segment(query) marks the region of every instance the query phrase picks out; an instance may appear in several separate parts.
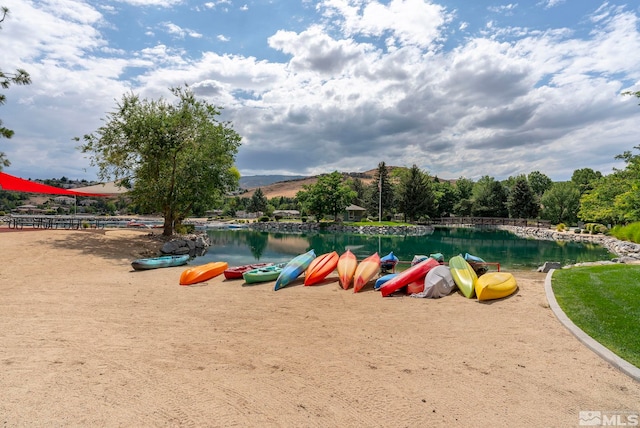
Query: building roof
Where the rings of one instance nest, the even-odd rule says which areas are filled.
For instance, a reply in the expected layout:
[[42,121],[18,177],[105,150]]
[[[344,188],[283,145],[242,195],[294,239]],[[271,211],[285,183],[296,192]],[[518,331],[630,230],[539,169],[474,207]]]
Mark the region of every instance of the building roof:
[[366,211],[366,209],[353,204],[350,204],[346,209],[346,211]]

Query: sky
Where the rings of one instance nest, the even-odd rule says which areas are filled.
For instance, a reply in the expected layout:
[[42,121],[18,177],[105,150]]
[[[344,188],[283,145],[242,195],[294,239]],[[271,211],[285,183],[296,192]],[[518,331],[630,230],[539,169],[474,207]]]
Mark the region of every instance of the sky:
[[4,172],[24,178],[98,179],[97,170],[73,139],[96,131],[125,94],[135,93],[144,98],[174,100],[168,88],[187,84],[199,98],[222,108],[221,120],[230,121],[243,140],[235,161],[242,176],[269,174],[310,175],[333,172],[364,172],[380,164],[418,168],[444,179],[464,177],[475,180],[487,175],[500,180],[538,170],[556,181],[569,180],[576,169],[589,168],[607,174],[625,165],[614,157],[639,145],[640,100],[621,93],[640,90],[640,3],[634,1],[546,0],[507,2],[481,0],[301,0],[99,0],[0,0],[11,11],[0,28],[0,69],[6,73],[22,67],[30,73],[33,84],[0,89],[7,102],[0,107],[2,125],[16,132],[12,139],[0,139],[0,149],[12,163]]

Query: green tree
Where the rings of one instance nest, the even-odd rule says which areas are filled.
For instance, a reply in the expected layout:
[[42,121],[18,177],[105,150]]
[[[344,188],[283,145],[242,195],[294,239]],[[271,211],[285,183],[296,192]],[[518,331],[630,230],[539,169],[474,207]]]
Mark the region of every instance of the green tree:
[[541,197],[544,193],[552,187],[553,181],[546,175],[538,171],[533,171],[528,174],[527,179],[530,187],[533,192],[537,197]]
[[483,176],[474,186],[473,190],[472,215],[483,217],[507,217],[508,213],[506,206],[507,196],[505,188],[500,182],[489,176]]
[[460,177],[455,183],[455,188],[457,196],[457,202],[455,203],[453,213],[459,216],[467,216],[471,215],[472,207],[473,203],[472,199],[473,195],[474,182],[471,180],[464,177]]
[[390,178],[388,169],[385,162],[380,162],[374,175],[374,178],[370,186],[370,195],[367,205],[368,212],[375,213],[378,218],[381,209],[383,213],[388,213],[393,211],[394,201],[394,186]]
[[[624,169],[614,169],[613,173],[591,182],[592,189],[582,195],[579,216],[582,220],[616,224],[640,220],[640,155],[634,154],[630,151],[626,151],[614,158],[623,160],[626,164]],[[640,146],[635,146],[633,149],[640,150]]]
[[[17,85],[27,85],[31,83],[30,75],[23,69],[16,69],[15,72],[4,72],[0,68],[0,87],[3,89],[8,89],[12,84]],[[14,131],[3,126],[2,120],[0,120],[0,136],[9,139],[14,135]],[[10,161],[6,158],[6,154],[0,151],[0,171],[5,167],[10,166]],[[0,24],[5,20],[9,13],[9,9],[4,6],[0,8],[1,17],[0,20]],[[0,94],[0,105],[4,105],[6,102],[6,97],[4,94]]]
[[436,205],[434,216],[439,217],[448,216],[453,213],[457,202],[458,202],[458,195],[454,186],[448,181],[443,181],[435,183],[434,191],[435,195]]
[[579,218],[586,222],[615,223],[613,224],[623,223],[627,217],[627,213],[621,210],[620,204],[622,195],[631,190],[631,183],[622,173],[616,172],[603,177],[594,183],[594,188],[581,196],[580,201],[580,208],[578,214]]
[[398,197],[399,209],[403,212],[405,221],[408,219],[414,221],[421,216],[426,215],[432,215],[435,205],[433,187],[433,183],[429,176],[421,170],[414,164],[411,169],[402,174],[398,188]]
[[594,185],[602,176],[602,175],[599,171],[595,171],[590,168],[575,169],[572,175],[571,180],[578,188],[581,195],[593,189]]
[[525,175],[520,175],[515,178],[514,184],[509,193],[507,200],[507,208],[511,218],[536,218],[539,211],[539,206],[536,195],[534,193]]
[[541,215],[544,219],[549,220],[554,224],[564,223],[570,225],[575,224],[577,220],[577,216],[580,205],[580,193],[579,189],[575,183],[570,182],[560,182],[554,183],[550,189],[545,192],[541,199],[541,203],[543,207]]
[[338,216],[350,205],[352,200],[356,196],[356,192],[352,190],[349,184],[344,181],[341,173],[335,171],[330,174],[326,175],[320,177],[315,184],[302,186],[304,190],[298,192],[296,196],[308,213],[313,214],[319,221],[327,214],[334,216],[334,221],[338,221]]
[[352,203],[361,207],[364,207],[367,197],[367,193],[364,184],[361,179],[356,177],[350,181],[351,188],[356,194]]
[[163,99],[157,100],[142,100],[135,94],[124,95],[115,112],[109,113],[103,126],[92,134],[85,135],[80,150],[91,155],[91,164],[99,167],[99,177],[106,180],[113,175],[131,189],[132,200],[145,212],[160,212],[164,218],[164,235],[170,235],[192,211],[196,204],[212,204],[219,200],[224,192],[236,188],[240,176],[233,162],[241,139],[228,122],[218,122],[219,109],[205,102],[196,99],[192,91],[187,87],[170,89],[178,102],[172,104]]
[[253,194],[249,203],[248,208],[249,212],[266,212],[267,205],[268,203],[267,199],[261,189],[262,188],[258,188]]

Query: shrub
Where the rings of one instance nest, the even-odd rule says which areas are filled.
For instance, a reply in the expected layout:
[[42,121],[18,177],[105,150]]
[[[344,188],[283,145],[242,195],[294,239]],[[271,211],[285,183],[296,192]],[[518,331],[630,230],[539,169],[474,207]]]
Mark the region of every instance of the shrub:
[[556,231],[563,231],[568,228],[567,227],[564,223],[558,223],[560,224],[556,225]]
[[264,215],[266,216],[261,216],[259,219],[260,222],[268,222],[270,220],[269,216],[268,216]]
[[307,222],[307,218],[308,217],[305,216],[301,217],[301,219],[302,223],[306,223]]
[[580,234],[582,232],[580,228],[576,228],[575,230],[574,228],[574,233],[576,234]]
[[178,234],[182,235],[194,233],[195,229],[195,225],[191,224],[181,224],[175,227],[175,233]]

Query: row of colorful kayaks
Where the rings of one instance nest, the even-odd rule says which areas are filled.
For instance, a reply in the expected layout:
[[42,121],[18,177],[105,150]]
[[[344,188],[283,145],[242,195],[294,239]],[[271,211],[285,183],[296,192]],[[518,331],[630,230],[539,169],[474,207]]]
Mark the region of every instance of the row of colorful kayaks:
[[274,264],[264,263],[231,267],[225,262],[214,262],[189,268],[183,271],[180,278],[180,285],[190,285],[203,282],[222,274],[228,279],[244,279],[245,283],[252,284],[275,281],[274,289],[278,290],[287,286],[304,274],[304,285],[309,286],[321,283],[332,273],[337,270],[339,283],[344,290],[353,287],[354,292],[359,292],[378,275],[386,273],[375,280],[374,289],[379,291],[383,297],[404,292],[416,297],[440,298],[458,289],[467,298],[476,298],[481,301],[504,298],[510,296],[517,290],[516,280],[511,273],[498,271],[484,272],[479,276],[476,270],[485,263],[482,259],[468,254],[453,256],[446,265],[441,254],[418,257],[409,268],[399,273],[388,273],[389,269],[394,269],[398,259],[391,253],[383,257],[375,253],[359,262],[354,254],[349,250],[340,255],[335,251],[317,256],[313,249],[295,257],[287,263]]

